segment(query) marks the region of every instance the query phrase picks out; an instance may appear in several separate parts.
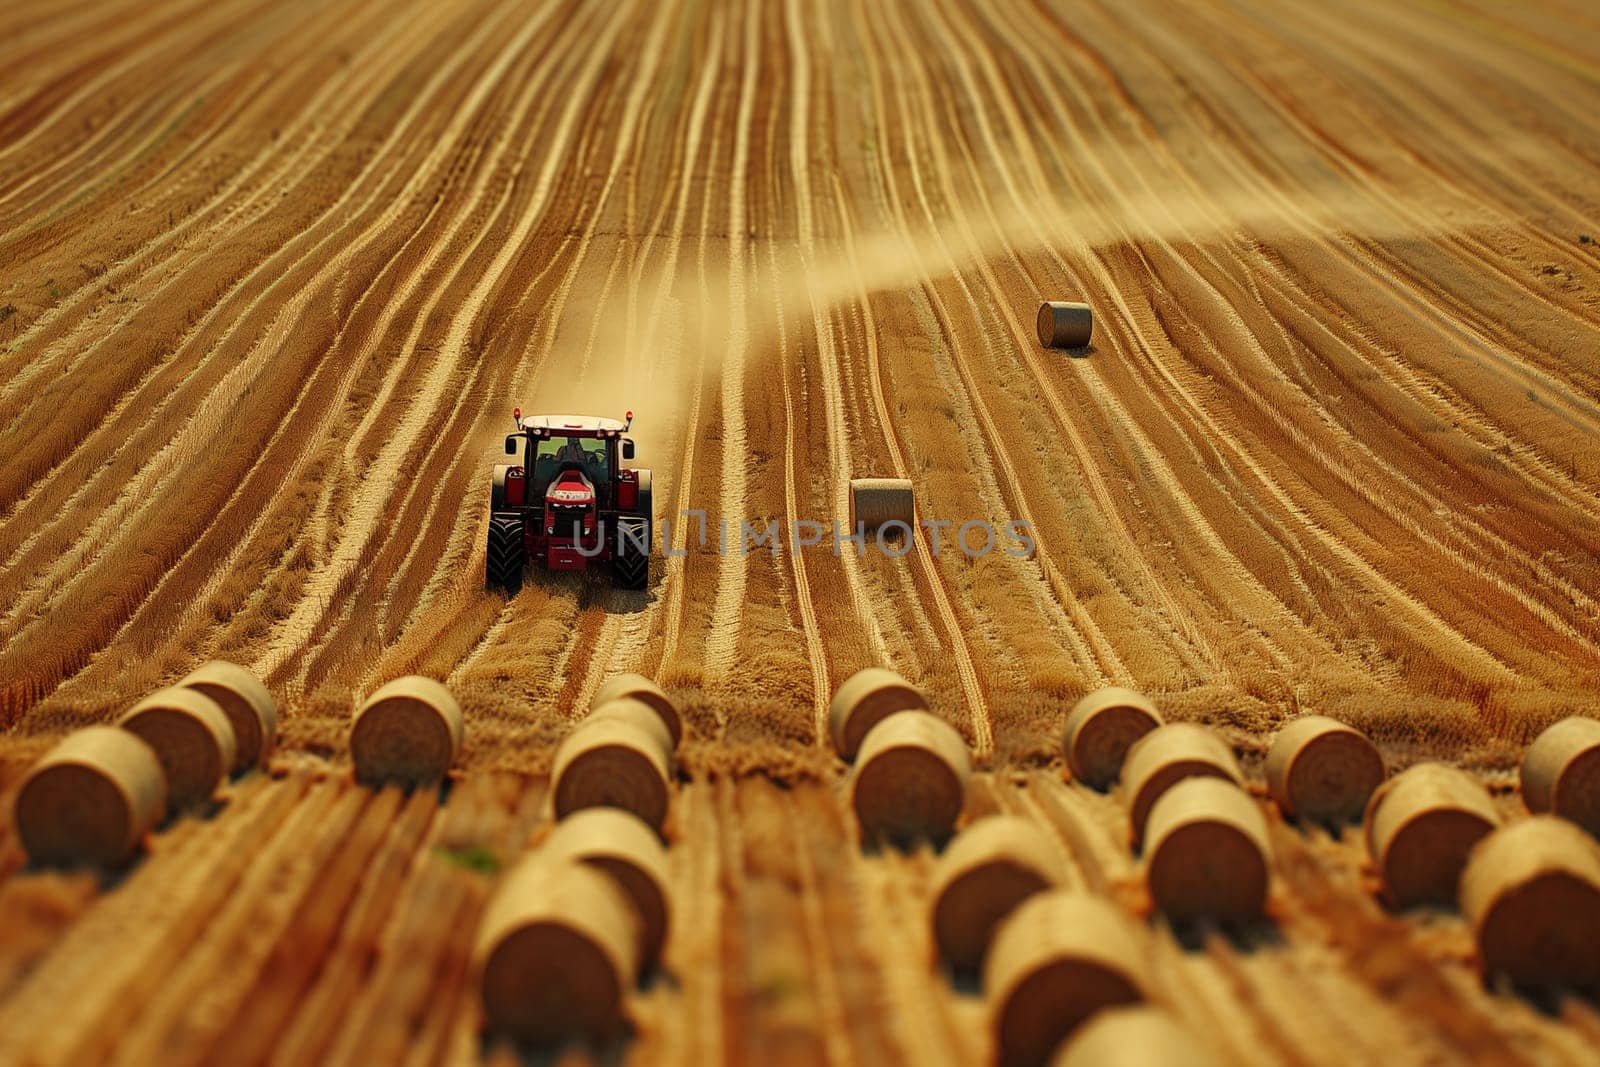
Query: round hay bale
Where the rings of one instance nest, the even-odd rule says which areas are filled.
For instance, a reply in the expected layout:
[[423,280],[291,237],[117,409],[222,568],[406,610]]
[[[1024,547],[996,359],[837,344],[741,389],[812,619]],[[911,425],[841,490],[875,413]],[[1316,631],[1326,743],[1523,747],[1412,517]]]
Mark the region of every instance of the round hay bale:
[[1121,772],[1129,748],[1140,738],[1163,724],[1163,719],[1152,701],[1140,693],[1123,687],[1111,686],[1089,693],[1076,702],[1067,716],[1064,738],[1064,751],[1073,777],[1096,789],[1105,790],[1115,781]]
[[595,807],[616,807],[633,813],[659,833],[665,821],[669,803],[670,767],[658,737],[637,724],[614,718],[584,721],[565,738],[557,750],[552,773],[552,794],[556,819],[563,819],[574,812]]
[[1572,716],[1547,727],[1527,749],[1521,770],[1522,795],[1530,812],[1557,814],[1574,822],[1600,837],[1600,721]]
[[631,812],[611,807],[599,807],[578,811],[559,822],[540,850],[557,859],[575,861],[592,865],[613,878],[627,895],[638,919],[640,967],[646,970],[655,964],[666,938],[670,919],[667,851],[653,830]]
[[486,908],[473,953],[482,1005],[490,1029],[518,1040],[540,1044],[558,1044],[578,1037],[597,1038],[616,1032],[623,1020],[623,997],[638,976],[638,922],[623,890],[608,876],[585,864],[547,861],[536,854],[508,872]]
[[652,705],[631,697],[620,697],[596,706],[580,725],[586,725],[603,722],[614,722],[623,723],[648,736],[655,745],[670,772],[675,762],[675,752],[670,730]]
[[168,809],[176,812],[210,799],[235,764],[236,742],[228,717],[215,700],[195,690],[175,685],[150,694],[123,714],[116,725],[135,734],[155,752],[165,776]]
[[1104,1009],[1143,1002],[1149,985],[1143,963],[1143,953],[1132,924],[1109,901],[1078,891],[1060,889],[1036,894],[1019,906],[998,930],[984,966],[983,986],[989,1001],[998,1062],[1007,1066],[1044,1064],[1056,1048],[1085,1021]]
[[849,786],[850,797],[864,840],[907,846],[924,839],[939,844],[949,837],[962,810],[970,765],[967,747],[956,729],[928,712],[911,710],[893,713],[879,722],[863,739]]
[[1461,909],[1473,928],[1486,972],[1508,976],[1517,986],[1532,989],[1573,989],[1591,993],[1600,988],[1600,846],[1576,825],[1555,816],[1538,815],[1493,831],[1473,848],[1461,879]]
[[413,675],[394,679],[369,696],[356,711],[350,737],[350,749],[358,781],[374,785],[395,782],[414,786],[438,782],[445,776],[459,752],[465,727],[460,706],[445,685],[425,677]]
[[1368,849],[1392,904],[1401,908],[1428,903],[1448,906],[1454,904],[1460,877],[1471,848],[1500,824],[1501,819],[1485,786],[1470,774],[1440,763],[1422,763],[1411,767],[1379,787],[1369,802],[1365,833]]
[[1187,777],[1206,776],[1224,778],[1243,788],[1244,780],[1231,749],[1211,730],[1193,723],[1175,723],[1162,726],[1144,735],[1129,748],[1123,767],[1122,783],[1135,842],[1142,842],[1150,811],[1154,804],[1167,789]]
[[180,680],[179,686],[196,690],[213,699],[228,717],[236,738],[236,751],[233,771],[239,772],[255,766],[269,753],[275,737],[277,714],[276,703],[267,688],[248,670],[227,661],[210,660]]
[[958,970],[975,971],[980,967],[997,927],[1024,899],[1059,884],[1062,879],[1060,860],[1038,827],[1021,817],[998,815],[977,820],[957,835],[939,859],[933,882],[932,924],[935,944],[942,957]]
[[1091,307],[1085,303],[1055,301],[1042,303],[1037,316],[1037,331],[1041,345],[1047,348],[1079,348],[1088,345],[1092,334],[1093,316]]
[[1371,796],[1387,775],[1383,758],[1371,741],[1354,728],[1325,716],[1311,715],[1296,720],[1283,727],[1274,739],[1267,756],[1266,769],[1269,790],[1285,816],[1336,825],[1360,818]]
[[1211,1049],[1199,1043],[1190,1031],[1163,1010],[1146,1005],[1105,1009],[1086,1022],[1060,1049],[1051,1062],[1051,1067],[1220,1067],[1220,1062]]
[[13,809],[16,832],[31,863],[48,866],[92,865],[111,868],[131,858],[143,836],[161,820],[166,801],[166,779],[156,752],[134,733],[108,726],[90,726],[68,736],[46,753],[28,772],[16,796]]
[[859,478],[850,481],[851,521],[852,532],[858,524],[870,533],[890,521],[898,521],[914,531],[915,509],[912,481],[905,479],[879,478]]
[[843,759],[850,761],[855,758],[861,742],[873,726],[892,713],[907,710],[927,710],[929,705],[925,694],[891,670],[878,667],[869,667],[856,672],[835,690],[829,708],[830,733],[836,749]]
[[636,673],[624,673],[613,676],[605,681],[596,692],[591,702],[591,712],[614,699],[627,697],[639,700],[654,708],[667,727],[674,751],[681,741],[682,733],[681,716],[675,703],[653,680]]
[[1253,799],[1234,783],[1218,777],[1189,777],[1165,791],[1152,808],[1146,830],[1144,860],[1146,882],[1155,906],[1171,918],[1183,922],[1204,919],[1241,923],[1258,918],[1265,909],[1271,868],[1267,824]]

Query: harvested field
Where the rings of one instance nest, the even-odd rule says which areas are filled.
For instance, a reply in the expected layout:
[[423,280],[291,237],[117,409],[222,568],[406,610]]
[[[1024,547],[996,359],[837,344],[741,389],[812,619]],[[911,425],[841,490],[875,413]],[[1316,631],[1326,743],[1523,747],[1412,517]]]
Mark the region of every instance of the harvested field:
[[[0,1063],[506,1062],[514,1051],[479,1036],[471,936],[498,877],[548,822],[551,760],[608,677],[638,671],[677,700],[684,730],[665,828],[674,916],[660,972],[631,998],[632,1035],[594,1054],[639,1063],[982,1063],[995,1054],[983,996],[939,971],[928,916],[935,851],[862,851],[827,716],[833,690],[862,667],[892,667],[972,749],[963,820],[1000,811],[1031,821],[1059,856],[1068,886],[1149,911],[1120,798],[1068,780],[1060,742],[1067,710],[1088,691],[1116,684],[1150,696],[1167,722],[1208,723],[1230,744],[1266,818],[1273,873],[1264,920],[1243,932],[1139,922],[1152,998],[1227,1063],[1591,1062],[1600,1032],[1594,999],[1523,997],[1479,974],[1472,929],[1458,913],[1388,911],[1359,833],[1300,829],[1267,803],[1262,761],[1277,727],[1303,714],[1327,714],[1371,736],[1391,771],[1435,759],[1480,777],[1508,823],[1526,816],[1516,776],[1526,745],[1555,720],[1600,709],[1600,16],[1574,0],[1510,7],[1473,0],[1296,4],[1281,0],[714,0],[710,2],[14,0],[0,58]],[[126,874],[102,878],[27,868],[10,812],[26,768],[74,727],[104,723],[213,658],[249,667],[277,700],[277,751],[200,809],[164,824]],[[515,408],[636,416],[640,464],[654,468],[659,558],[645,593],[535,570],[515,598],[483,590],[490,473]],[[449,785],[405,793],[352,782],[349,721],[361,699],[408,673],[445,682],[466,722]],[[858,478],[909,479],[918,521],[950,524],[860,555],[832,540]],[[1042,349],[1036,331],[1041,301],[1084,301],[1095,313],[1087,349]],[[988,554],[958,547],[965,522],[996,528]],[[793,523],[818,523],[820,545],[794,546]],[[741,523],[773,540],[741,553]]]

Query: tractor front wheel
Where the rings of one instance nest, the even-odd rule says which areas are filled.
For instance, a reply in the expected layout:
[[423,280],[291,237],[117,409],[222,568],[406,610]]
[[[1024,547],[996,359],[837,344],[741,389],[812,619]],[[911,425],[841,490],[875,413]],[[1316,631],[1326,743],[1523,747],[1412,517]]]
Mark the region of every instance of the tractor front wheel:
[[520,592],[527,560],[522,518],[518,515],[500,513],[491,515],[488,533],[485,571],[486,589],[503,591],[509,596]]
[[619,589],[642,590],[648,587],[650,532],[648,520],[643,517],[623,517],[618,520],[618,544],[614,559],[614,582]]

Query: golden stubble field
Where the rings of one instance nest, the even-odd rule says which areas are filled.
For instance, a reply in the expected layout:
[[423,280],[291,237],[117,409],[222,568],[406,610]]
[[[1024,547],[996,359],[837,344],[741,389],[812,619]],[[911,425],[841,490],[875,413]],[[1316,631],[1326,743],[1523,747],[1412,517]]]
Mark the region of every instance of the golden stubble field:
[[[825,736],[830,692],[859,667],[888,664],[925,689],[977,759],[967,815],[1006,810],[1037,821],[1083,885],[1138,907],[1122,809],[1062,776],[1058,731],[1074,698],[1112,682],[1151,693],[1169,717],[1213,723],[1253,771],[1277,724],[1314,710],[1366,729],[1394,766],[1439,757],[1484,775],[1510,812],[1521,749],[1547,723],[1600,704],[1600,284],[1600,56],[1600,19],[1585,4],[1211,2],[724,0],[715,3],[15,2],[0,60],[0,795],[58,737],[219,656],[253,668],[276,694],[284,719],[272,772],[234,781],[215,814],[173,823],[122,880],[26,871],[9,823],[0,832],[0,1062],[455,1062],[504,1053],[478,1044],[465,952],[493,877],[448,862],[450,848],[515,855],[541,823],[551,751],[609,674],[640,670],[681,700],[690,730],[669,830],[678,913],[663,977],[636,997],[632,1062],[974,1062],[989,1055],[982,1004],[932,971],[924,910],[932,852],[861,854]],[[1546,1009],[1483,987],[1458,916],[1389,914],[1374,899],[1358,836],[1304,835],[1276,820],[1272,936],[1187,945],[1159,929],[1153,962],[1169,1006],[1235,1063],[1589,1061],[1600,1033],[1592,1003]],[[635,413],[641,462],[655,468],[657,518],[704,510],[711,544],[680,520],[645,595],[544,575],[511,600],[481,589],[489,477],[513,409]],[[910,477],[923,518],[1030,523],[1032,558],[915,549],[897,560],[829,549],[717,553],[716,522],[844,521],[852,476]],[[465,752],[446,794],[371,793],[350,784],[344,741],[356,699],[406,672],[446,681],[467,713]],[[1044,298],[1093,304],[1094,345],[1076,356],[1039,348],[1032,318]]]

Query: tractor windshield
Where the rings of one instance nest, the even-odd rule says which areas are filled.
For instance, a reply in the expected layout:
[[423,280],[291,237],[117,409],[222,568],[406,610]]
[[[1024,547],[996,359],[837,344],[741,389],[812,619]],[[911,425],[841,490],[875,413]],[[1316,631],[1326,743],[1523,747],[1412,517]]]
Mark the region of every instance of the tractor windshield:
[[534,463],[533,480],[542,496],[543,489],[561,470],[569,465],[581,471],[598,487],[606,485],[609,479],[608,459],[605,440],[577,437],[552,436],[538,440]]

